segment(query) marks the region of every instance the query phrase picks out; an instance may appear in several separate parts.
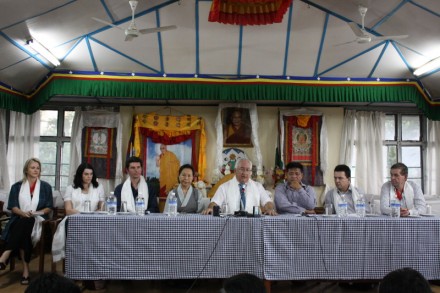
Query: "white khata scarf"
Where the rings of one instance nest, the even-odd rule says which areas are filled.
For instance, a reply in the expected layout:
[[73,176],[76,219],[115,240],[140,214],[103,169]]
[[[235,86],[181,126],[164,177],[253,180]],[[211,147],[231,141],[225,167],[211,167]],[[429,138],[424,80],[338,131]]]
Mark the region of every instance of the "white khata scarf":
[[[21,210],[26,212],[29,211],[35,212],[37,209],[39,201],[40,187],[40,181],[38,178],[37,180],[32,198],[31,199],[29,180],[22,183],[19,194],[19,205]],[[35,221],[32,232],[31,237],[33,246],[35,246],[41,237],[42,223],[44,220],[44,218],[40,216],[35,216]]]
[[[127,208],[129,212],[135,212],[135,203],[132,190],[131,187],[131,181],[129,176],[125,181],[122,187],[121,194],[121,203],[126,200],[127,204]],[[142,177],[141,175],[140,180],[138,187],[138,195],[141,194],[143,195],[145,204],[145,209],[149,208],[148,207],[148,200],[149,196],[147,183],[146,182],[143,176]]]
[[[401,202],[402,208],[413,209],[414,209],[414,191],[411,185],[406,181],[404,187],[402,195],[402,199]],[[391,184],[390,191],[390,196],[389,194],[390,204],[393,199],[397,199],[398,200],[396,193],[396,189]]]
[[91,206],[91,211],[96,211],[98,207],[99,201],[98,189],[93,187],[93,184],[90,184],[88,192],[88,194],[83,194],[81,188],[77,188],[73,189],[72,193],[72,197],[71,199],[73,208],[79,211],[80,212],[84,212],[85,207],[84,206],[84,202],[89,199]]
[[[342,198],[341,194],[338,193],[338,189],[336,188],[334,188],[332,196],[333,196],[333,198],[334,208],[337,214],[339,214],[339,210],[338,207],[340,202]],[[354,207],[356,204],[356,203],[360,196],[356,188],[352,187],[351,186],[351,191],[353,199]]]

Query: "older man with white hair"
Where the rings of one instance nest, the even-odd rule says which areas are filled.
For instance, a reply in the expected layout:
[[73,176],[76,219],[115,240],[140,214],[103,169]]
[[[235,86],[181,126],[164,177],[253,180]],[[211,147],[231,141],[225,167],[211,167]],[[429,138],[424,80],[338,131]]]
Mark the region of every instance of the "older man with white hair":
[[277,215],[274,204],[262,185],[250,178],[252,171],[252,162],[247,159],[240,159],[235,166],[235,177],[221,185],[220,186],[214,195],[208,207],[203,213],[206,214],[212,214],[214,206],[222,206],[227,205],[229,211],[245,211],[252,214],[254,206],[263,207],[263,213],[269,215]]

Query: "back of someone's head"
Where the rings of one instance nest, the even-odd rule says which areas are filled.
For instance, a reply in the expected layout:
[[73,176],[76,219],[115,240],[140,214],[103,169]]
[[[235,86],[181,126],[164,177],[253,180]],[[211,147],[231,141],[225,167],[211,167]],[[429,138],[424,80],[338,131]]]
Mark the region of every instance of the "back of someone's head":
[[242,273],[231,277],[227,279],[223,282],[223,287],[222,292],[227,293],[267,293],[264,286],[263,281],[254,275],[246,273]]
[[415,292],[420,293],[432,293],[430,285],[426,279],[417,271],[411,268],[401,268],[403,269],[398,269],[387,274],[383,279],[379,286],[379,293],[411,293]]
[[71,280],[59,275],[55,273],[45,273],[33,280],[25,291],[25,293],[60,293],[58,292],[67,293],[80,293],[81,291],[80,287]]

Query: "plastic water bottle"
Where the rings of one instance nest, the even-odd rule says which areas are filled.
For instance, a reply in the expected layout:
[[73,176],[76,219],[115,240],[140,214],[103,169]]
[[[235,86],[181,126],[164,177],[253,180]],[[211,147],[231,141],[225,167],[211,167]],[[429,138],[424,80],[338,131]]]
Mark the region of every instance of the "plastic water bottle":
[[400,210],[401,204],[400,206],[400,201],[396,199],[392,199],[394,200],[391,200],[391,205],[390,203],[391,211],[391,217],[394,217],[399,218],[400,216]]
[[345,199],[345,196],[342,196],[340,202],[338,204],[338,217],[347,217],[348,204],[347,203]]
[[169,198],[168,203],[168,215],[171,216],[177,216],[177,198],[174,191],[172,191]]
[[362,195],[360,195],[360,196],[356,202],[355,206],[356,214],[360,217],[365,217],[366,213],[366,207],[365,202]]
[[144,215],[145,211],[145,203],[143,195],[139,193],[137,197],[136,196],[135,205],[136,214],[139,215]]
[[109,196],[107,198],[107,203],[106,201],[107,208],[107,212],[111,215],[115,215],[117,211],[117,200],[115,196],[114,197],[114,192],[111,192]]

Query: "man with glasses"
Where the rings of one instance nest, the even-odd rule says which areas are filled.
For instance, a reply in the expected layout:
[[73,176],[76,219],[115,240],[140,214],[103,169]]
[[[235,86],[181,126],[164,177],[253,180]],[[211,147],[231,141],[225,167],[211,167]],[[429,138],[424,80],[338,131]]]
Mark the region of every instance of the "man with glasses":
[[301,163],[295,162],[291,162],[286,165],[286,179],[284,183],[278,184],[275,190],[275,203],[278,213],[283,214],[297,214],[302,213],[313,214],[315,213],[314,209],[316,204],[316,196],[313,187],[302,184],[303,172],[303,167]]
[[261,184],[250,179],[252,172],[252,164],[250,160],[246,159],[241,159],[236,163],[235,173],[235,177],[219,186],[208,207],[202,214],[212,214],[214,206],[224,207],[226,205],[228,210],[232,212],[239,211],[244,211],[252,215],[254,206],[263,207],[263,213],[267,215],[277,215],[274,204],[265,189]]

